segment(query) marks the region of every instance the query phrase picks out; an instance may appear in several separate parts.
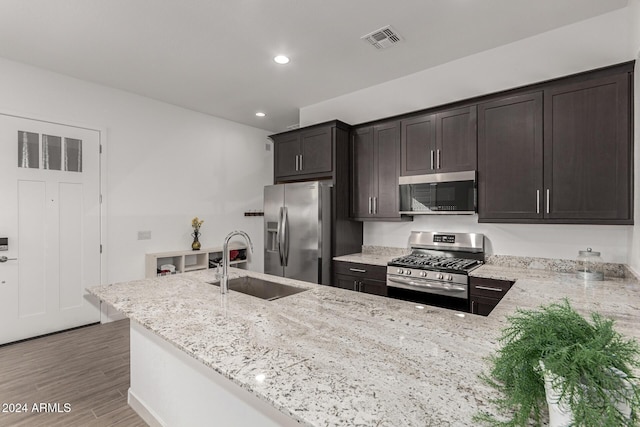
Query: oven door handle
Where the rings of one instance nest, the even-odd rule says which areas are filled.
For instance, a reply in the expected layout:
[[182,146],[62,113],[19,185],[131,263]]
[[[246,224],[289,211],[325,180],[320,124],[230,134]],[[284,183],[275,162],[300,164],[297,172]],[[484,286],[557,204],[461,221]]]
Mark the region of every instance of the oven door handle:
[[429,289],[440,290],[451,292],[467,292],[467,286],[458,286],[444,285],[438,282],[422,281],[416,281],[408,278],[400,277],[389,277],[388,275],[387,280],[389,282],[397,284],[395,285],[388,285],[391,286],[400,287],[408,289],[418,290],[421,288],[425,290],[425,291]]

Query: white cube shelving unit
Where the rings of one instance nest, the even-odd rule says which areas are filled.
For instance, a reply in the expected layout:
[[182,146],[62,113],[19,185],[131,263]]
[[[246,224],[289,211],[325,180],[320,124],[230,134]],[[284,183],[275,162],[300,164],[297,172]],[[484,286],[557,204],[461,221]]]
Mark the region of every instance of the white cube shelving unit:
[[[145,277],[149,278],[158,277],[157,272],[161,265],[168,264],[174,265],[176,274],[205,269],[209,269],[209,260],[222,258],[223,248],[214,248],[202,249],[197,251],[189,250],[176,251],[146,254],[145,259]],[[246,246],[239,244],[229,243],[229,250],[246,250]],[[237,267],[241,267],[247,263],[247,259],[230,261],[230,265]]]

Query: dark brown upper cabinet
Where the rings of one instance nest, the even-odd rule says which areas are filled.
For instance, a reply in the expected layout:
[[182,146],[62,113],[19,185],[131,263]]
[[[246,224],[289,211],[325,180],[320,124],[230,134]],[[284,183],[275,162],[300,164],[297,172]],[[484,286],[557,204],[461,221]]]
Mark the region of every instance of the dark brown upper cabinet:
[[542,171],[543,157],[543,134],[542,130],[543,108],[543,94],[541,91],[496,100],[478,105],[478,212],[480,221],[499,220],[506,222],[518,222],[513,220],[543,219],[542,199],[543,177]]
[[352,220],[350,216],[350,181],[351,177],[350,166],[350,134],[351,126],[338,120],[326,122],[269,136],[274,141],[274,183],[280,183],[316,180],[331,180],[333,187],[331,193],[331,257],[359,252],[362,248],[363,228],[362,222]]
[[399,213],[399,189],[398,180],[400,168],[400,121],[391,122],[357,128],[352,131],[350,152],[351,156],[351,217],[360,220],[398,220],[402,219]]
[[476,136],[477,118],[476,105],[428,114],[401,120],[401,176],[474,170],[476,169],[476,152],[477,140]]
[[631,204],[632,148],[630,128],[630,108],[629,73],[624,73],[550,88],[544,91],[544,169],[545,217],[550,219],[596,221],[631,221]]
[[478,170],[479,222],[523,222],[613,224],[632,224],[632,188],[633,158],[631,124],[632,111],[631,94],[632,63],[569,77],[538,85],[539,91],[509,96],[478,105]]
[[280,182],[331,177],[334,169],[333,160],[333,154],[335,135],[334,127],[331,123],[323,126],[316,126],[271,136],[274,143],[274,177],[276,182]]

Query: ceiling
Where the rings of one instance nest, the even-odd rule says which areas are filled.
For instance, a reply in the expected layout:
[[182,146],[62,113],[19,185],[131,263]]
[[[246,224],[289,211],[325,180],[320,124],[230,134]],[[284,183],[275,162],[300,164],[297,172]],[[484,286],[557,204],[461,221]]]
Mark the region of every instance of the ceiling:
[[[298,123],[299,108],[413,73],[472,54],[627,6],[627,0],[339,0],[3,0],[0,4],[0,56],[248,125],[276,132]],[[386,25],[391,25],[404,39],[389,49],[378,50],[359,38]],[[277,65],[272,58],[278,54],[286,54],[292,59],[288,65]],[[261,118],[254,116],[259,110],[267,114]]]

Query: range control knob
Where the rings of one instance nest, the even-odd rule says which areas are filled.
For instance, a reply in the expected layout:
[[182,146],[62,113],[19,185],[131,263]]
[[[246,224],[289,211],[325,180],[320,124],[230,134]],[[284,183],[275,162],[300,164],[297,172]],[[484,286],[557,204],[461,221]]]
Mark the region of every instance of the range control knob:
[[420,275],[421,277],[425,277],[427,276],[427,272],[423,271],[421,273],[420,271]]
[[442,280],[443,279],[443,275],[440,273],[439,272],[436,276],[436,277],[438,280]]
[[453,276],[452,275],[448,275],[447,278],[448,281],[452,281],[453,280]]
[[403,274],[404,272],[404,270],[400,268],[398,270],[397,268],[397,273],[399,274]]
[[411,270],[407,270],[405,274],[407,275],[411,275],[412,274]]

